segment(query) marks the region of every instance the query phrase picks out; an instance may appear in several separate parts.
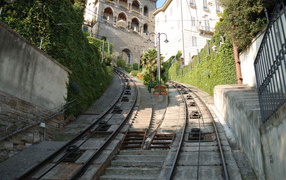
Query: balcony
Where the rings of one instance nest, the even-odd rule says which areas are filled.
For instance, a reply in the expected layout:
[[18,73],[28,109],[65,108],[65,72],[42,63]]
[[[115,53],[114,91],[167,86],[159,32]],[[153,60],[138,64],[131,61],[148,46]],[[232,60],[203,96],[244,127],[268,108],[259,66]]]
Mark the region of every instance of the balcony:
[[116,2],[111,0],[106,0],[106,2],[114,4],[116,4]]
[[192,2],[191,1],[190,6],[191,8],[196,9],[196,4]]
[[203,9],[205,12],[210,12],[209,8],[206,6],[204,6]]
[[200,25],[197,27],[200,34],[203,35],[205,34],[209,35],[213,35],[214,33],[214,29],[208,26],[200,26]]

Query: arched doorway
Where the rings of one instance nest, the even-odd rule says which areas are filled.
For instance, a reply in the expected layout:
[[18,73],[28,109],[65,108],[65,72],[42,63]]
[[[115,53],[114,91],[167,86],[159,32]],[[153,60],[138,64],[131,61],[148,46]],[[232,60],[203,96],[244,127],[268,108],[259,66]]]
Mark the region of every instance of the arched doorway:
[[132,64],[132,55],[130,50],[126,48],[122,50],[121,54],[122,58],[126,61],[127,64]]

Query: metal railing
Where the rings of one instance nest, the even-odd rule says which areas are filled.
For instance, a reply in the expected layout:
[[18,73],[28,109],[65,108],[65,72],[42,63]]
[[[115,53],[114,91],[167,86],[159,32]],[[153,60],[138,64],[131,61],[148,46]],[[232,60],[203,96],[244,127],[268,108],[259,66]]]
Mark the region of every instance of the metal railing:
[[261,113],[261,117],[263,122],[267,121],[271,115],[277,111],[286,101],[286,41],[286,22],[285,5],[283,0],[277,1],[277,2],[277,3],[265,33],[257,55],[254,63],[256,78],[259,100]]
[[68,109],[69,109],[74,102],[75,101],[71,101],[59,107],[55,108],[51,110],[48,110],[33,116],[25,118],[14,123],[0,128],[0,141],[1,141],[9,137],[25,130],[34,126],[38,125],[42,122],[44,122],[58,115],[62,114]]

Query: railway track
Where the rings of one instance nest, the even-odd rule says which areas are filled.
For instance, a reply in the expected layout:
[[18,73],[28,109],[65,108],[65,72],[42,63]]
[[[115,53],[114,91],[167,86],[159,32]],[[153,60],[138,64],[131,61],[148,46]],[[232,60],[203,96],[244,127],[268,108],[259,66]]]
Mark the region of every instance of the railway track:
[[174,86],[169,88],[169,96],[152,96],[142,84],[135,79],[131,80],[128,76],[121,72],[116,72],[121,76],[123,86],[121,94],[113,105],[91,126],[86,129],[73,140],[68,142],[65,146],[37,166],[33,168],[19,179],[67,179],[134,180],[138,179],[145,180],[187,179],[202,180],[208,179],[221,180],[232,180],[241,179],[238,169],[234,160],[231,155],[231,151],[223,132],[222,126],[218,125],[213,115],[198,93],[181,84],[170,82]]
[[[109,109],[102,113],[101,117],[97,118],[97,120],[92,123],[92,125],[86,128],[78,135],[53,154],[21,176],[19,179],[75,179],[88,177],[89,179],[96,178],[97,172],[104,164],[104,163],[114,152],[120,144],[123,133],[120,133],[131,113],[135,105],[137,97],[137,89],[135,84],[129,76],[122,72],[115,70],[116,74],[120,77],[122,86],[121,93],[116,99],[115,103],[111,105]],[[94,115],[98,117],[98,114]]]
[[[234,160],[231,156],[230,148],[225,137],[223,137],[222,127],[218,128],[212,113],[202,99],[194,92],[182,85],[172,82],[175,88],[169,88],[169,101],[159,119],[159,123],[154,127],[154,119],[138,115],[127,132],[120,151],[115,155],[108,168],[106,168],[105,173],[98,179],[103,180],[134,180],[138,179],[143,180],[157,180],[176,179],[180,180],[184,179],[205,180],[212,179],[216,180],[241,179],[236,165]],[[152,118],[156,112],[154,106]],[[157,106],[162,105],[158,102]],[[227,161],[224,157],[227,156]],[[163,107],[156,109],[162,109]]]
[[[182,99],[184,102],[186,112],[184,125],[181,130],[175,145],[170,154],[168,160],[166,160],[164,169],[159,179],[192,179],[200,180],[211,179],[216,180],[241,179],[237,168],[231,155],[230,149],[225,137],[221,126],[218,126],[213,114],[205,103],[196,92],[181,84],[175,82],[171,82],[181,95]],[[226,155],[228,158],[226,161]]]

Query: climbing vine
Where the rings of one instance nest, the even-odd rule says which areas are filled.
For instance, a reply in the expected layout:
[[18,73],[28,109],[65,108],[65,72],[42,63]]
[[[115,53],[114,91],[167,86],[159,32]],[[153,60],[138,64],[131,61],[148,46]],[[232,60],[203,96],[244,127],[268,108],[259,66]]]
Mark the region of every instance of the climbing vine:
[[[179,59],[174,62],[169,70],[169,76],[168,74],[169,79],[189,84],[197,87],[205,91],[211,95],[213,95],[213,90],[214,86],[222,84],[236,84],[235,68],[233,56],[232,46],[231,42],[227,40],[222,44],[220,46],[221,39],[219,34],[215,34],[212,38],[210,42],[202,49],[198,55],[193,58],[190,64],[181,68]],[[217,46],[215,53],[212,48],[211,47]]]
[[75,3],[68,0],[23,0],[12,3],[7,3],[4,1],[0,1],[0,6],[2,9],[0,20],[34,44],[39,47],[42,39],[42,50],[71,70],[72,72],[69,76],[70,81],[67,85],[68,91],[67,101],[76,101],[68,112],[68,113],[74,115],[79,115],[80,112],[88,108],[95,99],[99,98],[112,79],[112,67],[99,62],[101,55],[100,50],[100,40],[93,40],[99,42],[97,43],[90,44],[82,32],[83,12],[85,1],[81,0],[75,0]]

